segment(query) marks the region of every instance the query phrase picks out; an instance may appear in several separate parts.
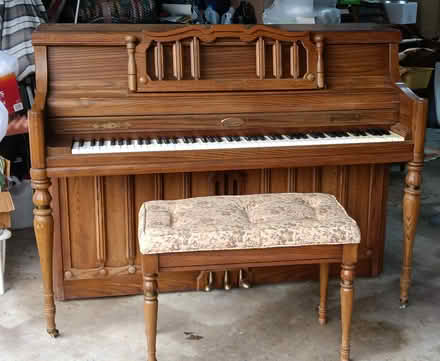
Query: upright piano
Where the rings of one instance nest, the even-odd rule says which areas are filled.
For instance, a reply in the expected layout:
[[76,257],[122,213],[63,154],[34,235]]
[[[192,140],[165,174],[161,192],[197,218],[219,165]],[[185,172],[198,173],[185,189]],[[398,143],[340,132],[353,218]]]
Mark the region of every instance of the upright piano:
[[[139,293],[142,289],[136,236],[137,214],[141,202],[156,199],[172,199],[212,195],[282,192],[324,192],[334,194],[361,226],[361,237],[359,275],[374,276],[382,271],[389,164],[408,162],[408,172],[404,194],[404,250],[401,283],[401,303],[406,306],[410,282],[412,249],[419,210],[426,104],[399,81],[398,48],[400,33],[396,30],[372,26],[269,26],[73,25],[43,25],[34,34],[37,88],[35,103],[29,114],[35,213],[34,224],[41,262],[48,333],[56,337],[54,291],[59,299],[66,299]],[[266,270],[244,269],[225,278],[221,272],[206,273],[160,274],[161,290],[185,290],[278,282],[314,276],[315,268],[296,266]]]

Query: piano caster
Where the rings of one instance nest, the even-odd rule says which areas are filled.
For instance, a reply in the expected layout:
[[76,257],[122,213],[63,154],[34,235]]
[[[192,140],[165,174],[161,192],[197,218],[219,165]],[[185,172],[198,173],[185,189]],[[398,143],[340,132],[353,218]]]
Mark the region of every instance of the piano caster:
[[226,270],[224,276],[224,290],[228,291],[231,290],[232,286],[230,282],[230,279],[229,272],[230,271]]
[[53,329],[49,330],[48,328],[47,333],[53,338],[57,338],[59,335],[60,334],[58,329]]
[[403,310],[407,308],[408,306],[408,300],[404,301],[401,300],[400,303],[400,309]]
[[245,275],[245,271],[242,269],[240,269],[239,274],[239,287],[242,288],[247,289],[251,288],[251,285],[249,281]]
[[210,292],[212,289],[214,285],[214,276],[213,272],[209,272],[208,275],[208,282],[204,288],[205,292]]

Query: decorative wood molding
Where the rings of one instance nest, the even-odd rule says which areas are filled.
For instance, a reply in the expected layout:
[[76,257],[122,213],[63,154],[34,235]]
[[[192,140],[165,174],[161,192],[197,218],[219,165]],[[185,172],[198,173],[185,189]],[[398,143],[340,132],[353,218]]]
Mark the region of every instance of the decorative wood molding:
[[261,182],[260,189],[261,193],[270,193],[271,191],[271,169],[262,169],[261,172]]
[[[255,26],[248,28],[236,25],[207,27],[199,26],[189,26],[160,33],[144,31],[142,41],[136,46],[135,55],[132,53],[137,39],[132,36],[127,37],[127,46],[129,61],[129,90],[141,92],[229,91],[252,90],[272,90],[317,89],[324,88],[324,79],[323,36],[317,35],[312,42],[310,32],[289,32],[266,26]],[[250,48],[250,53],[255,52],[255,78],[247,74],[230,76],[227,68],[229,52],[232,56],[240,48],[247,56],[246,47]],[[212,59],[210,53],[206,53],[205,49],[214,46],[223,46],[224,70],[208,77]],[[273,74],[269,76],[266,72],[266,46],[272,47]],[[172,75],[164,73],[165,65],[169,63],[173,64]],[[300,46],[305,52],[306,64],[301,65]],[[184,47],[189,48],[190,60],[183,57]],[[287,59],[283,59],[283,47],[288,47]],[[290,64],[290,70],[283,71],[284,63]],[[155,61],[148,61],[151,57]],[[189,79],[187,74],[191,74]]]
[[184,199],[191,198],[192,196],[192,177],[191,173],[183,173],[183,197]]
[[291,193],[296,191],[297,175],[297,169],[295,168],[288,168],[288,173],[287,178],[288,176],[287,185],[287,192]]
[[136,272],[135,264],[136,256],[136,239],[135,223],[134,200],[134,176],[125,176],[125,189],[124,193],[125,197],[125,213],[126,217],[125,222],[125,230],[126,250],[126,254],[128,265],[128,271],[131,275]]
[[65,280],[81,280],[96,279],[100,279],[104,278],[109,279],[113,277],[122,276],[136,275],[137,276],[141,274],[141,270],[139,265],[135,265],[131,268],[126,266],[114,267],[108,267],[102,268],[102,267],[87,269],[79,269],[73,268],[67,271],[65,271],[64,276]]
[[164,185],[163,174],[156,174],[158,173],[154,174],[154,188],[155,200],[163,200],[164,196]]
[[128,85],[129,91],[134,92],[136,92],[137,88],[137,78],[136,65],[135,52],[137,40],[138,39],[134,36],[127,36],[126,39],[126,43],[128,54]]
[[105,183],[104,177],[94,177],[95,183],[95,207],[96,229],[96,236],[97,258],[97,264],[103,267],[105,266],[106,256],[106,246],[105,211]]

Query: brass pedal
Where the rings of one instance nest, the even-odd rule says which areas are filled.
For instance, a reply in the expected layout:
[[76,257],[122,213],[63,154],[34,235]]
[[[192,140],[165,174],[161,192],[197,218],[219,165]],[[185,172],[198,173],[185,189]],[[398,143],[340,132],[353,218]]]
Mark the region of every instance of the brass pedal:
[[229,272],[230,271],[226,270],[224,276],[224,289],[227,291],[231,290],[232,286],[230,282],[230,277]]
[[208,282],[204,288],[205,292],[210,292],[212,289],[214,285],[214,276],[213,272],[209,272],[208,275]]
[[251,288],[251,284],[248,279],[246,273],[245,275],[245,271],[242,269],[240,269],[239,274],[239,287],[242,288],[247,289]]

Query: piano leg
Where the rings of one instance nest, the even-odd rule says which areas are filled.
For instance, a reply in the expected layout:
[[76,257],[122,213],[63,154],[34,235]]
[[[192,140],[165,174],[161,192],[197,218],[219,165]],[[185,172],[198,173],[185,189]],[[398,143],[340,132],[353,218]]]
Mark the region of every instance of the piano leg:
[[34,227],[39,254],[43,281],[44,293],[44,307],[48,332],[50,336],[57,337],[60,332],[56,329],[55,318],[55,307],[53,289],[53,239],[54,223],[52,214],[52,210],[50,206],[51,198],[49,191],[50,182],[46,175],[44,170],[40,170],[32,169],[32,185],[35,191],[33,197],[33,201],[35,206],[34,213]]
[[420,199],[421,191],[420,187],[422,178],[421,172],[423,167],[423,162],[410,162],[408,165],[408,173],[406,179],[406,185],[404,193],[403,208],[404,241],[403,248],[403,263],[401,272],[400,291],[400,307],[403,309],[407,307],[408,303],[408,294],[411,281],[413,249],[415,234],[420,211]]

